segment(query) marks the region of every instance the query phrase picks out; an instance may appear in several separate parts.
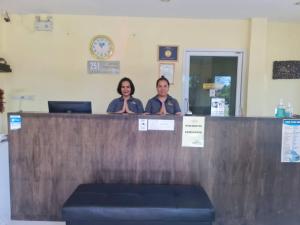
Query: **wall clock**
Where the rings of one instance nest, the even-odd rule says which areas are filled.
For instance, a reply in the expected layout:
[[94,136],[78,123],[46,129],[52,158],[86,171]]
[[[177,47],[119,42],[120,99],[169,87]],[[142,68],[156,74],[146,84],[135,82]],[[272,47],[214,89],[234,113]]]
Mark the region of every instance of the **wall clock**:
[[113,55],[114,49],[114,45],[112,41],[108,36],[102,35],[97,35],[91,40],[90,47],[91,54],[96,58],[101,59],[108,59]]

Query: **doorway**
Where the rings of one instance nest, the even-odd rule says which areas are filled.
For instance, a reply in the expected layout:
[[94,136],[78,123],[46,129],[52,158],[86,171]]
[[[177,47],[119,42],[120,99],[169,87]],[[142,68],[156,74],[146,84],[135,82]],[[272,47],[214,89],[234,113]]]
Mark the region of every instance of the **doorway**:
[[214,106],[216,104],[222,105],[220,115],[225,116],[237,116],[241,115],[242,84],[242,78],[244,51],[221,51],[187,50],[185,53],[184,78],[184,88],[183,86],[184,94],[184,99],[183,112],[186,113],[190,112],[196,115],[210,115],[216,113]]

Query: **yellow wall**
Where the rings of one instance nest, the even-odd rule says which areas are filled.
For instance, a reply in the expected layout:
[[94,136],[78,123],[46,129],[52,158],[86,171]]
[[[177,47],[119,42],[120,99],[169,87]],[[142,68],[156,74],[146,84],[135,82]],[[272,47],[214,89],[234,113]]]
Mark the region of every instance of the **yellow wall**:
[[267,19],[263,18],[255,18],[251,20],[250,30],[249,55],[248,69],[247,98],[247,115],[256,116],[262,116],[264,111],[265,101],[269,97],[265,95],[265,88],[267,84],[266,61],[267,32],[267,28],[268,24]]
[[0,22],[0,53],[2,53],[2,49],[3,35],[3,24],[4,23]]
[[[5,45],[4,47],[5,41],[5,32],[6,24],[2,21],[4,20],[0,20],[0,58],[8,59],[6,58]],[[5,91],[5,94],[8,91],[9,87],[9,80],[8,73],[0,73],[0,88]],[[0,114],[0,134],[4,131],[6,130],[6,114],[4,113],[2,114]],[[7,107],[5,104],[6,110],[7,112]],[[7,101],[7,99],[4,99],[4,101]]]
[[286,105],[289,101],[292,105],[295,113],[300,114],[300,103],[299,99],[300,95],[300,79],[287,79],[273,80],[272,75],[273,61],[284,60],[300,60],[300,23],[280,23],[270,22],[268,27],[267,52],[266,70],[268,75],[266,89],[266,95],[269,95],[268,100],[266,103],[267,107],[265,107],[264,114],[267,115],[274,113],[274,108],[279,102],[279,100],[281,97]]
[[[144,18],[120,17],[83,16],[53,15],[54,28],[52,32],[34,31],[34,23],[35,15],[11,15],[11,23],[0,22],[0,49],[12,68],[14,73],[0,74],[0,87],[5,87],[7,103],[6,111],[19,111],[19,103],[13,96],[27,95],[34,96],[34,100],[27,100],[22,103],[22,110],[27,111],[47,111],[47,100],[92,100],[94,113],[104,113],[110,100],[118,96],[115,90],[119,79],[126,75],[132,78],[136,86],[136,94],[144,103],[155,94],[155,82],[158,76],[157,45],[179,45],[179,59],[175,66],[175,84],[171,86],[170,94],[175,97],[181,102],[182,96],[182,75],[184,50],[188,48],[223,49],[244,49],[249,59],[245,61],[246,72],[246,87],[249,78],[249,87],[244,99],[248,101],[246,114],[272,116],[274,105],[282,97],[291,101],[299,112],[300,103],[296,102],[297,95],[296,87],[300,80],[271,80],[272,60],[277,59],[284,59],[299,58],[300,50],[299,41],[300,37],[299,24],[281,23],[271,23],[264,19],[240,20],[202,20],[180,19]],[[93,60],[89,50],[89,45],[92,38],[100,34],[109,35],[114,42],[116,51],[111,60],[119,60],[121,64],[121,75],[93,75],[87,74],[87,60]],[[266,98],[259,98],[266,92]],[[282,94],[277,93],[283,88]],[[288,88],[293,92],[288,94]],[[255,92],[257,87],[260,92]]]
[[[157,45],[179,45],[179,60],[176,64],[175,84],[171,86],[170,94],[177,98],[181,102],[182,90],[182,67],[184,48],[223,48],[246,49],[248,44],[248,20],[202,20],[180,19],[138,18],[87,16],[71,16],[53,15],[54,28],[52,32],[39,32],[34,30],[34,15],[13,15],[11,23],[5,25],[5,49],[7,49],[7,56],[14,72],[3,78],[8,82],[10,87],[6,94],[9,100],[7,104],[7,111],[15,111],[19,109],[17,100],[13,100],[11,96],[22,95],[34,95],[34,101],[24,101],[21,108],[25,111],[47,111],[47,100],[92,100],[94,113],[103,113],[111,99],[117,97],[116,86],[119,79],[125,75],[132,78],[136,86],[136,94],[144,103],[155,94],[155,81],[158,77]],[[93,59],[89,52],[89,44],[92,38],[100,33],[110,36],[115,44],[116,52],[111,60],[121,60],[121,75],[117,76],[107,75],[87,75],[86,66],[87,60]]]
[[274,116],[274,110],[282,97],[286,106],[290,102],[294,109],[294,113],[300,114],[299,90],[300,84],[300,79],[282,79],[272,80],[273,61],[282,60],[300,60],[300,23],[269,22],[265,19],[261,18],[251,19],[249,55],[249,62],[247,102],[247,116]]

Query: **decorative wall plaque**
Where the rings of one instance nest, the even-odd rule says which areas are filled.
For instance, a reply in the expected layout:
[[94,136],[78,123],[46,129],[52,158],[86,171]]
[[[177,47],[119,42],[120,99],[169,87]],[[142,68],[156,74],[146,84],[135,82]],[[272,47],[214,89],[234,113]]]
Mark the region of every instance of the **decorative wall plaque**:
[[120,72],[120,61],[88,61],[87,64],[87,69],[89,74],[105,74],[118,75]]
[[300,61],[274,61],[273,64],[273,79],[300,79]]
[[177,61],[178,51],[178,46],[158,46],[158,60],[161,61]]

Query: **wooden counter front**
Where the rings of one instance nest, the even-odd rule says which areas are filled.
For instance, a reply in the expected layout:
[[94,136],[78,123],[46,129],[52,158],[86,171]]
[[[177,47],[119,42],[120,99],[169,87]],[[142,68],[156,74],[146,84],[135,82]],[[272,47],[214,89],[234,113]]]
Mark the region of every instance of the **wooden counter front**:
[[[182,148],[181,143],[182,117],[170,117],[123,115],[90,115],[68,114],[22,113],[22,129],[9,131],[10,170],[12,219],[23,220],[61,220],[60,212],[63,203],[77,186],[82,183],[145,183],[168,184],[189,184],[202,185],[208,194],[216,209],[216,225],[254,225],[298,224],[300,216],[300,164],[280,164],[281,134],[281,120],[268,118],[218,118],[206,117],[205,128],[205,148]],[[157,119],[175,119],[175,131],[138,131],[138,118]]]

